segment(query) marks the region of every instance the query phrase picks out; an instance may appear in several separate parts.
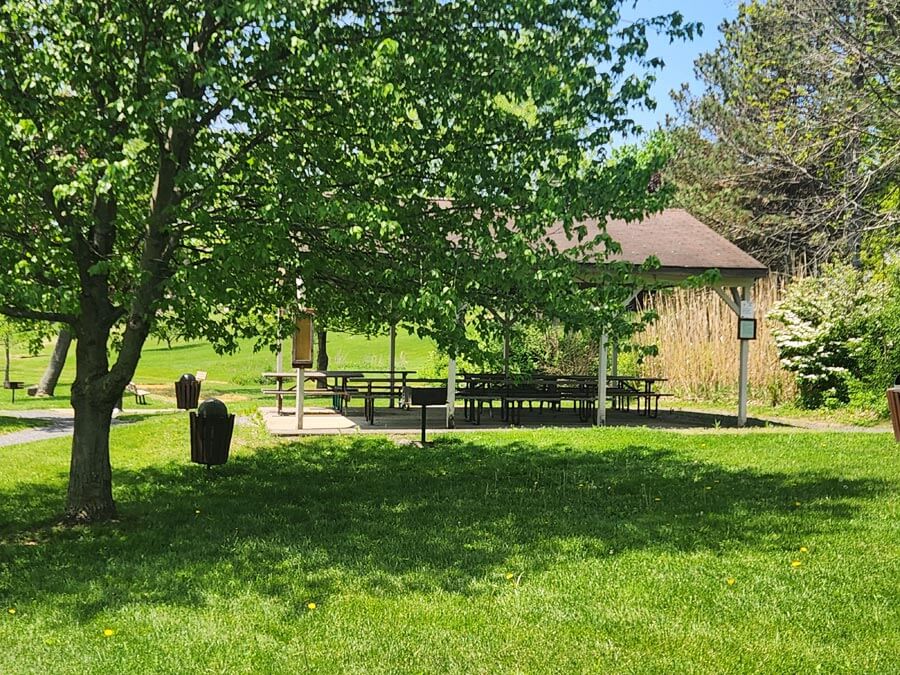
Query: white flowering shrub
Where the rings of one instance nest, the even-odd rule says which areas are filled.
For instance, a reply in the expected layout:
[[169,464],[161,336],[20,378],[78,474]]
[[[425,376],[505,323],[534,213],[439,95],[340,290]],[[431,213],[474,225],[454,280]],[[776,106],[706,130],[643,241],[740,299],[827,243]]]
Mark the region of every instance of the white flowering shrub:
[[801,403],[810,408],[847,403],[853,381],[867,381],[871,372],[862,372],[863,365],[871,370],[870,356],[873,342],[883,339],[883,331],[878,330],[886,298],[890,298],[890,289],[887,283],[851,266],[839,263],[827,266],[821,276],[804,278],[796,281],[788,288],[785,298],[768,313],[782,365],[796,375]]

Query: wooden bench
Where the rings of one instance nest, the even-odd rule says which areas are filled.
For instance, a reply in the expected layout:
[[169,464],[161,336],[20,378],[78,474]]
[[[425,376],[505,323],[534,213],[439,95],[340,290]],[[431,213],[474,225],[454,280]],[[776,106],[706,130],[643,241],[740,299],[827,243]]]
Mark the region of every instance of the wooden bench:
[[130,382],[125,389],[126,392],[135,396],[135,400],[136,404],[146,404],[146,397],[150,392],[144,389],[140,388],[134,383]]

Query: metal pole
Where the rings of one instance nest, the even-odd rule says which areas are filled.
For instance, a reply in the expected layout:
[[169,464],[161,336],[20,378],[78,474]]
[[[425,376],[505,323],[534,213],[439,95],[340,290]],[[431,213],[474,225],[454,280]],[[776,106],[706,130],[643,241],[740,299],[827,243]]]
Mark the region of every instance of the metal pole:
[[389,359],[390,381],[390,389],[389,408],[395,408],[395,358],[396,336],[396,326],[391,324],[390,331],[390,355]]
[[455,409],[456,387],[456,359],[454,357],[449,360],[448,370],[447,393],[446,426],[449,430],[455,428]]
[[303,429],[304,407],[304,386],[305,380],[304,373],[304,369],[298,368],[296,378],[297,378],[296,391],[296,411],[297,429],[299,430]]
[[607,386],[607,347],[608,337],[605,331],[601,336],[600,347],[598,371],[597,421],[597,426],[605,426],[606,422]]
[[421,407],[421,442],[423,446],[426,444],[426,416],[427,406],[423,405]]

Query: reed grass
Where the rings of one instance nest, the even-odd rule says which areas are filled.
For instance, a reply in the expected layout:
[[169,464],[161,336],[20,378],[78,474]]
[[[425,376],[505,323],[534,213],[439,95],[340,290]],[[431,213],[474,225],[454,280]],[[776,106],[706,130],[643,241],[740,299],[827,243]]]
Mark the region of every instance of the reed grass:
[[[636,340],[642,344],[656,344],[660,353],[634,366],[641,375],[661,375],[668,378],[667,389],[686,399],[720,402],[736,402],[739,365],[739,343],[736,337],[736,316],[711,289],[676,289],[650,297],[648,307],[655,309],[660,317]],[[749,381],[749,396],[751,401],[766,405],[777,405],[795,400],[796,388],[792,374],[781,368],[767,313],[782,296],[786,285],[785,280],[769,277],[756,282],[752,292],[758,319],[758,338],[750,344]]]

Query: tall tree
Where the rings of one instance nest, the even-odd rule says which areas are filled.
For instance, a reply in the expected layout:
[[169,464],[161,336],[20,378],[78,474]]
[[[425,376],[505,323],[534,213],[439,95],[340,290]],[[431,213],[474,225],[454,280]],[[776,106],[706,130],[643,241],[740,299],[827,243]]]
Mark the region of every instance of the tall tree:
[[67,325],[59,330],[49,362],[37,386],[36,393],[37,396],[53,396],[58,382],[66,361],[72,338],[71,332]]
[[10,379],[11,357],[11,344],[13,331],[11,324],[2,317],[0,317],[0,341],[2,341],[4,352],[3,387],[9,386]]
[[[449,317],[464,300],[461,285],[447,284],[446,240],[453,239],[483,259],[524,254],[552,220],[570,224],[583,215],[639,213],[646,207],[646,179],[627,166],[602,163],[611,135],[629,130],[628,107],[647,97],[650,60],[645,57],[648,26],[662,27],[676,38],[695,30],[676,14],[618,26],[618,0],[415,1],[342,0],[326,3],[250,3],[17,0],[0,7],[0,161],[6,171],[0,193],[0,266],[17,280],[0,285],[0,314],[69,324],[76,341],[76,375],[70,400],[76,413],[65,515],[76,522],[110,518],[115,514],[109,453],[109,419],[160,311],[187,337],[204,336],[223,349],[234,347],[239,336],[260,336],[267,345],[289,330],[290,316],[279,324],[274,309],[295,303],[294,278],[301,276],[321,307],[339,303],[348,278],[359,288],[416,270],[418,284],[403,298],[402,315],[411,322],[426,324],[449,345],[461,339]],[[355,323],[373,324],[382,305],[349,304]],[[456,207],[435,213],[434,197],[452,199]]]
[[681,188],[679,200],[773,267],[788,270],[798,262],[815,266],[834,256],[858,255],[863,238],[872,233],[900,229],[900,179],[900,8],[885,0],[757,0],[740,6],[736,20],[722,24],[722,39],[715,50],[698,58],[695,69],[704,88],[696,97],[685,89],[676,96],[688,125],[676,133],[680,153],[669,172]]

